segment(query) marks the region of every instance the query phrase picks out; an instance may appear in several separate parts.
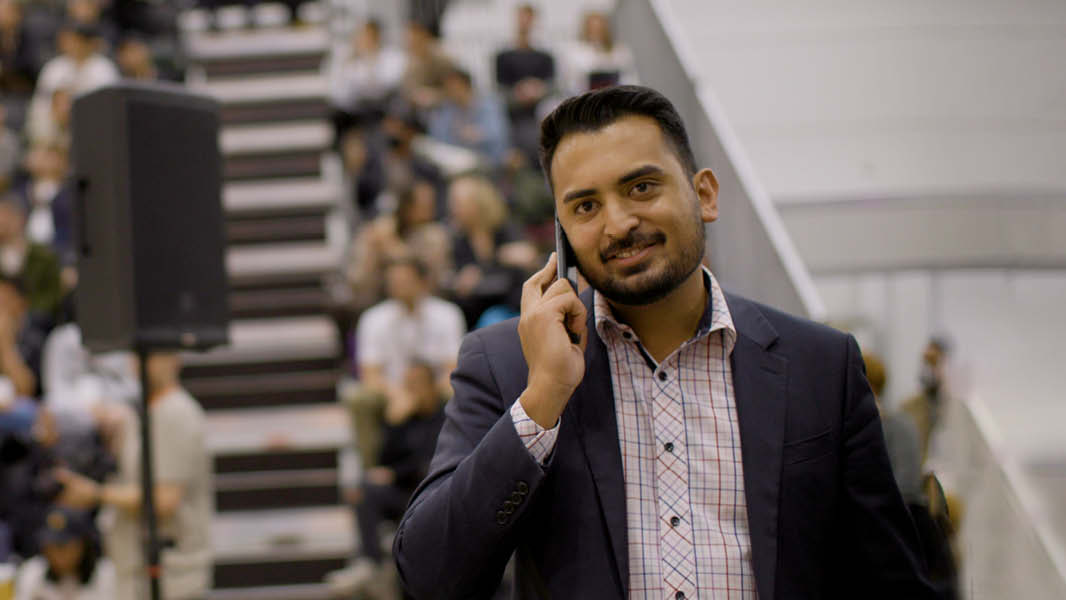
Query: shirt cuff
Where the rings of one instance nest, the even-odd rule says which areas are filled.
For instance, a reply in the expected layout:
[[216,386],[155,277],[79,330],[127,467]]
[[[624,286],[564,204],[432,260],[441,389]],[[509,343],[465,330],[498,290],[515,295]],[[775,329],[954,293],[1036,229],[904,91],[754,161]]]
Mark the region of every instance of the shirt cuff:
[[525,446],[535,460],[542,466],[548,462],[557,440],[561,418],[552,429],[545,429],[532,420],[523,409],[520,401],[515,401],[511,408],[510,412],[516,431]]

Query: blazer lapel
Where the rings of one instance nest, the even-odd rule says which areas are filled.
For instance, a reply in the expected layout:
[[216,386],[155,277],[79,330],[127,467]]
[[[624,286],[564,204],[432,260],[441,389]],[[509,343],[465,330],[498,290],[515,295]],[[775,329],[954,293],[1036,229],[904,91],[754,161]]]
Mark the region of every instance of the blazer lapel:
[[778,513],[787,399],[787,360],[769,350],[779,335],[752,302],[726,293],[727,301],[738,335],[731,359],[743,461],[745,489],[752,546],[753,563],[759,598],[774,599],[777,555]]
[[590,292],[582,295],[588,312],[588,342],[585,354],[585,376],[564,412],[572,418],[595,484],[599,503],[609,536],[622,598],[628,595],[628,570],[626,505],[622,462],[619,446],[611,376],[605,345],[596,332]]

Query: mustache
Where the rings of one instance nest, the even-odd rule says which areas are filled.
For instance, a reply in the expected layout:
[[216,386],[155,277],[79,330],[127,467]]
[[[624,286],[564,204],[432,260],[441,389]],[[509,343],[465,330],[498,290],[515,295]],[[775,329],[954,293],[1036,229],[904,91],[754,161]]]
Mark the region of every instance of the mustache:
[[600,258],[604,261],[608,260],[615,255],[623,251],[633,248],[641,248],[658,243],[664,243],[666,239],[662,232],[654,232],[652,233],[632,231],[623,238],[616,239],[600,252]]

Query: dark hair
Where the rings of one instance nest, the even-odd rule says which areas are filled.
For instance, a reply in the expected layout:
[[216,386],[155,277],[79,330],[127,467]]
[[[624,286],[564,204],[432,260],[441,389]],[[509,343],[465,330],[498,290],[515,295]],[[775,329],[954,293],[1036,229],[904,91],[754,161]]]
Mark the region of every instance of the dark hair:
[[385,262],[382,272],[387,272],[390,268],[398,266],[406,266],[415,270],[419,278],[424,281],[429,277],[429,270],[425,263],[412,254],[405,253],[395,255],[388,258]]
[[473,82],[471,74],[467,71],[461,68],[454,68],[449,72],[449,76],[458,78],[463,81],[466,87],[473,89]]
[[28,292],[27,285],[23,278],[19,277],[0,274],[0,285],[7,285],[21,297],[25,299]]
[[598,131],[625,116],[644,116],[654,119],[678,158],[687,175],[691,176],[698,170],[685,128],[681,118],[670,101],[656,90],[641,86],[626,85],[600,89],[567,99],[542,121],[539,152],[542,169],[551,185],[551,162],[558,145],[566,135]]
[[369,18],[363,24],[366,28],[374,33],[376,37],[380,38],[382,31],[382,26],[381,21],[375,18]]

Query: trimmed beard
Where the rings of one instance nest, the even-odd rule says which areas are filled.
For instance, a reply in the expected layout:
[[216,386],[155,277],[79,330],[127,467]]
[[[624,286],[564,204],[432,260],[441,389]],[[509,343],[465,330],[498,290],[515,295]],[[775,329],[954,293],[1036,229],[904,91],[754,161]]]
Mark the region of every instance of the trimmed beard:
[[[576,261],[578,270],[590,285],[610,301],[616,304],[631,306],[642,306],[651,304],[664,298],[680,286],[702,264],[706,242],[706,233],[704,223],[696,216],[697,230],[696,240],[691,244],[684,246],[677,260],[670,261],[659,275],[647,281],[641,283],[639,287],[622,285],[620,281],[605,275],[601,278],[591,276],[582,266],[580,260]],[[632,231],[628,237],[617,244],[619,249],[625,249],[635,244],[634,235]],[[642,272],[638,270],[628,274],[636,274]]]

